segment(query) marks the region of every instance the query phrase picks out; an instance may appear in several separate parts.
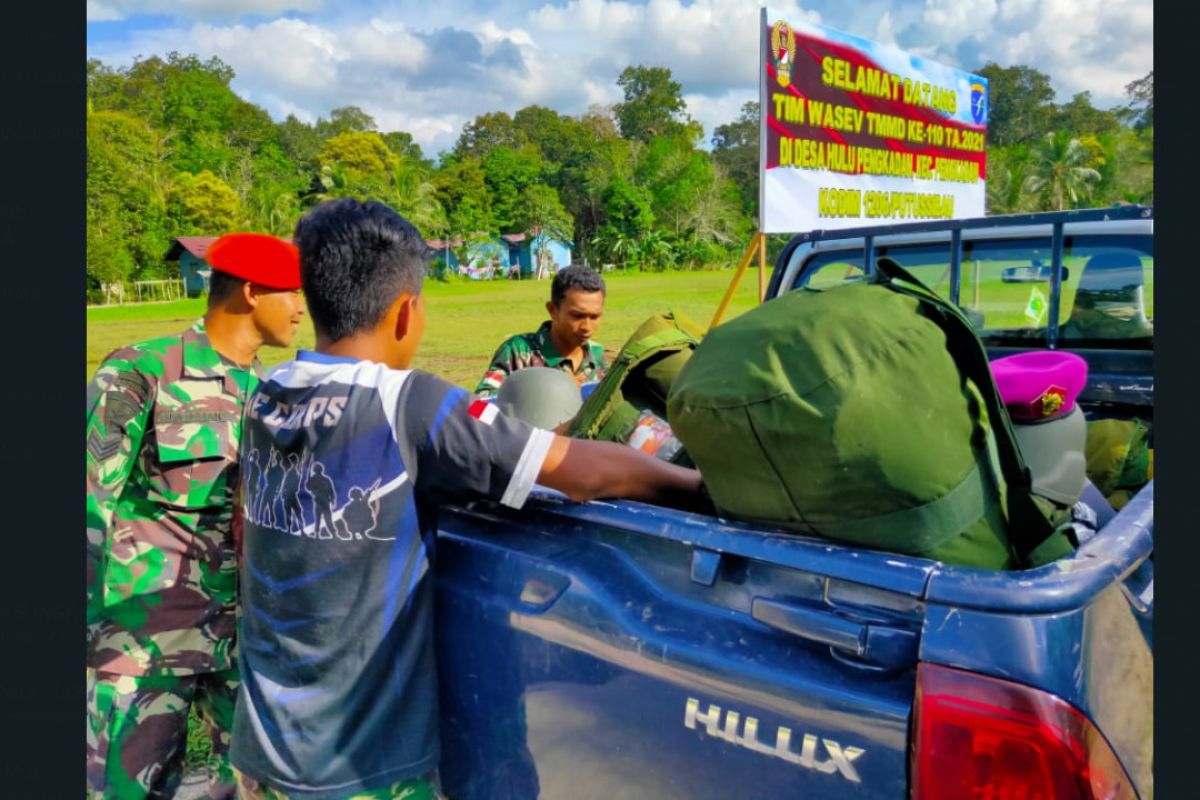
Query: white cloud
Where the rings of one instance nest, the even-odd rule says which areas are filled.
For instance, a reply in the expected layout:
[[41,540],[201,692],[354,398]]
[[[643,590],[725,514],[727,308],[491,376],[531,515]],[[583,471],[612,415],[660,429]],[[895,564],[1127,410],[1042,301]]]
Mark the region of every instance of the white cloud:
[[88,22],[119,20],[140,14],[164,15],[179,18],[211,20],[216,19],[234,19],[250,13],[266,17],[291,11],[310,12],[322,8],[323,0],[107,0],[103,3],[87,0],[87,18]]
[[251,27],[244,26],[220,27],[199,24],[189,33],[194,46],[202,51],[210,51],[231,65],[244,81],[261,83],[281,89],[285,87],[307,91],[337,87],[338,65],[349,57],[340,46],[335,34],[317,25],[298,20],[286,18]]
[[376,19],[365,25],[347,29],[339,36],[340,50],[344,51],[348,59],[385,67],[395,67],[413,74],[428,64],[430,56],[428,48],[422,41],[414,36],[401,24]]
[[890,11],[885,11],[877,23],[874,35],[874,40],[881,43],[895,46],[896,42],[892,19]]
[[93,0],[87,0],[86,11],[86,18],[89,22],[112,21],[123,19],[123,14],[110,6]]
[[1061,101],[1080,91],[1090,91],[1097,107],[1106,107],[1125,102],[1124,85],[1150,71],[1153,61],[1153,9],[1151,0],[926,0],[920,24],[911,25],[898,37],[906,49],[964,69],[974,69],[991,60],[1005,66],[1024,64],[1049,75]]
[[746,102],[758,100],[757,92],[750,94],[736,89],[717,97],[691,94],[685,95],[689,113],[704,125],[705,131],[704,143],[707,148],[715,128],[733,121],[740,116],[742,107]]
[[990,23],[996,12],[996,0],[927,0],[923,20],[926,27],[937,32],[938,37],[945,42],[960,41],[966,36],[990,29]]

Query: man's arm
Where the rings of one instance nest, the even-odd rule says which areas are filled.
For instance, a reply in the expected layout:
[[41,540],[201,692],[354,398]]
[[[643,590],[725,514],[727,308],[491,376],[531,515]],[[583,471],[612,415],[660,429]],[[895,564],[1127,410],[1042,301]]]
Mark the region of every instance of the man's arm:
[[415,452],[403,457],[406,463],[417,465],[416,489],[429,501],[439,503],[484,496],[516,509],[521,507],[535,482],[559,490],[578,501],[601,497],[623,497],[679,506],[693,505],[700,495],[700,473],[666,463],[621,444],[568,439],[501,414],[497,408],[431,375],[414,373],[407,381],[399,397],[395,418],[405,425],[397,440],[411,442]]
[[601,497],[634,499],[670,506],[686,506],[700,497],[702,480],[699,472],[668,463],[621,444],[555,436],[538,475],[538,483],[562,492],[575,501],[584,501]]
[[87,398],[86,450],[87,542],[87,616],[90,623],[101,609],[105,545],[113,531],[115,510],[118,500],[136,462],[152,404],[153,389],[149,379],[128,360],[114,357],[102,364],[88,387]]

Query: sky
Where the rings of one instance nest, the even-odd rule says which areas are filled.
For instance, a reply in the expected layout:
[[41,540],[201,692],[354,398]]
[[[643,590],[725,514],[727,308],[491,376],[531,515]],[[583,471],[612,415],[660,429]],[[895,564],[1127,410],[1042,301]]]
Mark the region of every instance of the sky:
[[[171,51],[221,59],[235,69],[234,90],[281,121],[289,114],[310,123],[339,106],[356,105],[374,117],[381,131],[408,130],[429,156],[452,147],[464,124],[480,114],[539,104],[571,116],[622,100],[616,78],[627,65],[665,66],[682,85],[689,114],[704,125],[707,139],[715,126],[735,120],[744,102],[757,99],[758,3],[753,0],[434,0],[87,0],[87,55],[115,67]],[[1094,105],[1107,108],[1127,102],[1123,87],[1153,69],[1153,0],[810,0],[767,4],[784,19],[801,17],[970,71],[990,62],[1029,65],[1049,75],[1062,103],[1081,91],[1091,91]]]

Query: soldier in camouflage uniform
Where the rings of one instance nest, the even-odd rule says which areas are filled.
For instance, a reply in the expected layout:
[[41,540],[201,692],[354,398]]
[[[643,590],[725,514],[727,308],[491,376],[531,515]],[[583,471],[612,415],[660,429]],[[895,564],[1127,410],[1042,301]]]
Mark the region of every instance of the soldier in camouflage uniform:
[[87,618],[88,668],[87,776],[89,797],[120,798],[172,797],[182,777],[189,709],[194,705],[208,728],[218,765],[208,790],[211,798],[233,797],[235,789],[227,755],[238,681],[235,654],[237,571],[234,498],[239,486],[238,452],[244,400],[256,388],[261,370],[256,355],[260,345],[287,346],[303,314],[297,249],[289,242],[259,234],[230,234],[214,243],[206,256],[213,268],[206,316],[181,334],[157,338],[120,349],[106,357],[87,388]]
[[536,332],[516,335],[504,341],[496,351],[486,372],[476,389],[476,395],[483,398],[494,397],[507,376],[518,369],[539,366],[563,369],[580,385],[602,379],[607,369],[601,344],[590,340],[600,323],[605,297],[605,284],[599,274],[584,266],[572,266],[556,273],[551,288],[551,298],[546,307],[550,317]]

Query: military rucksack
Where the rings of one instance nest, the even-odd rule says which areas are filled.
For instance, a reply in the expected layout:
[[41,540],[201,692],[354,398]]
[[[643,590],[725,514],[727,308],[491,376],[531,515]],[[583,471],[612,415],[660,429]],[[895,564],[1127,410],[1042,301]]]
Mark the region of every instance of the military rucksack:
[[[628,441],[643,411],[649,411],[665,420],[667,413],[667,395],[676,378],[703,337],[703,329],[678,311],[669,310],[651,317],[641,324],[629,338],[603,378],[588,397],[570,425],[566,435],[570,437],[621,442]],[[672,461],[685,462],[687,457],[681,454]]]
[[668,400],[668,420],[702,475],[715,506],[726,515],[872,548],[932,558],[954,564],[1000,569],[1047,562],[1071,551],[1070,543],[1031,495],[1031,480],[989,369],[986,351],[959,309],[931,292],[896,263],[884,257],[869,280],[825,290],[800,289],[778,297],[710,331],[674,382]]
[[1086,454],[1088,477],[1114,508],[1119,510],[1153,477],[1152,451],[1149,445],[1149,429],[1138,419],[1123,420],[1114,418],[1088,422]]

